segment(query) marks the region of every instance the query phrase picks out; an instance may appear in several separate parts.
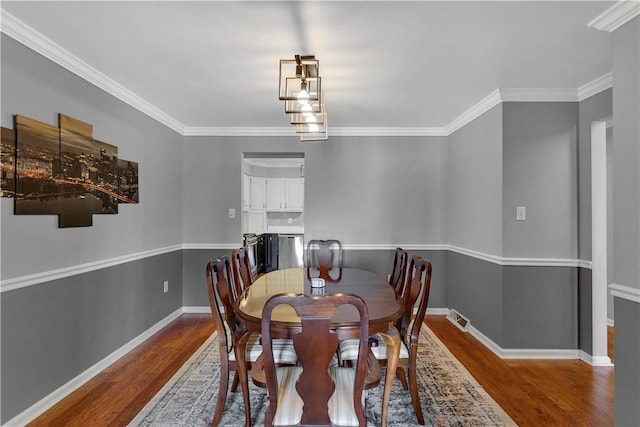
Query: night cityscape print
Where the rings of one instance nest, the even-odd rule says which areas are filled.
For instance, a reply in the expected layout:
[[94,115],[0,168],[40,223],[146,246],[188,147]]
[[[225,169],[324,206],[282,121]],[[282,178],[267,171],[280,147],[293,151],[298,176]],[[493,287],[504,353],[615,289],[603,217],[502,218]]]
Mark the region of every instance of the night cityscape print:
[[138,163],[118,158],[117,146],[92,139],[92,126],[65,115],[59,115],[60,128],[22,116],[15,115],[15,130],[2,128],[2,196],[15,198],[15,214],[58,214],[60,227],[92,226],[92,214],[118,214],[118,203],[138,203]]

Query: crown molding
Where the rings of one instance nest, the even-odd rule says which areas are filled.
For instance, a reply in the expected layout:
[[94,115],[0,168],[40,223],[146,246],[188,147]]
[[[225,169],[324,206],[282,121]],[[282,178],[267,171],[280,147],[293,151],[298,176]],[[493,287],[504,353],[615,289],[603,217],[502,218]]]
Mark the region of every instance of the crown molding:
[[[297,136],[292,127],[196,127],[186,126],[88,64],[4,10],[0,10],[0,31],[57,64],[124,102],[183,136],[225,136],[229,137],[244,136]],[[476,104],[472,106],[444,127],[331,127],[331,136],[404,136],[411,137],[448,136],[466,125],[502,102],[577,102],[611,87],[612,83],[611,72],[576,89],[536,89],[498,88]],[[618,17],[615,22],[620,26],[639,14],[638,1],[622,1],[600,16],[607,14]],[[590,26],[601,17],[597,17]]]
[[331,127],[331,136],[448,136],[445,127]]
[[501,88],[500,91],[502,102],[578,102],[578,96],[577,89],[563,88]]
[[500,89],[496,89],[483,99],[464,112],[459,116],[447,125],[445,127],[447,136],[452,134],[456,131],[468,124],[502,102]]
[[[447,136],[445,128],[437,127],[331,127],[331,136]],[[186,136],[292,136],[298,136],[292,127],[186,127],[181,135]]]
[[636,0],[626,0],[624,1],[619,1],[591,21],[587,26],[602,31],[612,32],[620,27],[634,18],[640,15],[640,1]]
[[185,127],[182,133],[183,136],[227,136],[231,137],[242,136],[292,136],[292,137],[297,135],[293,127]]
[[582,101],[605,90],[612,88],[613,84],[612,72],[610,72],[596,79],[581,86],[577,89],[578,101]]
[[4,10],[1,9],[0,30],[7,35],[50,60],[82,78],[173,130],[179,133],[184,132],[184,126],[175,119],[88,64]]

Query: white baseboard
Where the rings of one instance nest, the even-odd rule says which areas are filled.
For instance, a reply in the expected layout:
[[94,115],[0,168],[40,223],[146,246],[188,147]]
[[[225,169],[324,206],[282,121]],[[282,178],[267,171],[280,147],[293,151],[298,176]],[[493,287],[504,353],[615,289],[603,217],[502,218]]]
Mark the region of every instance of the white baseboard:
[[592,366],[597,367],[613,367],[614,365],[611,360],[608,356],[599,356],[595,357],[579,349],[579,359],[584,362]]
[[187,313],[206,314],[211,314],[211,310],[210,306],[184,306],[183,309],[183,313]]
[[468,326],[468,332],[498,357],[502,359],[579,359],[593,366],[612,366],[609,360],[608,364],[603,358],[594,358],[581,350],[575,349],[504,349],[469,323]]
[[180,308],[169,315],[135,338],[80,374],[13,418],[2,425],[5,426],[16,427],[25,425],[32,421],[74,391],[112,364],[173,321],[179,317],[184,311]]
[[449,309],[447,308],[427,308],[426,313],[428,315],[446,315],[449,313]]

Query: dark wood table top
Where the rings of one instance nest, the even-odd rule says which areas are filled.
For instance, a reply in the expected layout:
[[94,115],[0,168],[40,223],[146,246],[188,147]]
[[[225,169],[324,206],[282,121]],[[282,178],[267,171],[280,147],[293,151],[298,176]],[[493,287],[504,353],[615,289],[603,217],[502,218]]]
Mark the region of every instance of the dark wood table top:
[[[326,280],[325,288],[312,288],[306,267],[273,271],[261,276],[248,288],[241,295],[238,302],[238,315],[246,322],[249,330],[259,332],[262,315],[262,310],[267,300],[274,295],[284,293],[315,295],[338,293],[351,293],[360,296],[366,303],[369,315],[370,333],[387,331],[392,323],[402,315],[403,309],[401,302],[396,296],[394,289],[389,285],[385,277],[367,270],[343,268],[341,272],[336,269],[330,273],[336,280]],[[272,315],[272,322],[286,328],[294,328],[300,325],[300,321],[291,307],[284,305],[276,308]],[[354,308],[345,306],[339,309],[333,318],[333,323],[337,329],[348,329],[352,327],[358,327],[358,315]]]

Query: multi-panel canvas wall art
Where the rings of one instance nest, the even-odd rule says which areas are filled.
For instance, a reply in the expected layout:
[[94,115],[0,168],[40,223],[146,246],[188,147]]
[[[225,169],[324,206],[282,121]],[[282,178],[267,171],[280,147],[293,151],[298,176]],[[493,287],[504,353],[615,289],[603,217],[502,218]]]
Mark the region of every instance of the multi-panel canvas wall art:
[[60,113],[58,128],[20,115],[15,115],[15,130],[2,128],[2,197],[15,197],[15,214],[58,214],[60,228],[91,226],[93,214],[117,214],[119,203],[138,203],[138,163],[118,158],[118,148],[114,145],[93,139],[93,126]]

